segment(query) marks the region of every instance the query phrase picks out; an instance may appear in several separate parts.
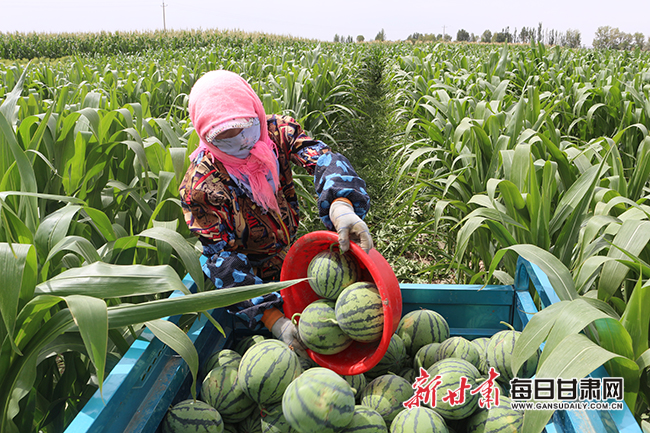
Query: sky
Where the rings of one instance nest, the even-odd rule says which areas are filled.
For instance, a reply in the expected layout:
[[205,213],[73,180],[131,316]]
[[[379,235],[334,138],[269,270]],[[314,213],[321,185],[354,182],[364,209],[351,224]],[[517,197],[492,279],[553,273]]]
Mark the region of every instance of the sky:
[[239,30],[332,41],[335,35],[356,37],[362,34],[366,40],[372,40],[383,28],[387,40],[403,40],[413,33],[450,34],[455,41],[458,30],[462,29],[479,36],[487,29],[494,33],[509,27],[510,33],[523,27],[536,28],[541,21],[543,28],[564,32],[570,29],[580,31],[582,44],[589,47],[599,26],[609,26],[627,33],[643,33],[647,39],[650,35],[650,2],[646,0],[619,0],[612,3],[603,3],[581,0],[547,0],[539,2],[506,0],[423,1],[419,0],[336,0],[322,1],[302,0],[293,2],[252,0],[235,1],[197,0],[94,0],[0,0],[0,33],[29,32],[47,33],[117,31],[182,30]]

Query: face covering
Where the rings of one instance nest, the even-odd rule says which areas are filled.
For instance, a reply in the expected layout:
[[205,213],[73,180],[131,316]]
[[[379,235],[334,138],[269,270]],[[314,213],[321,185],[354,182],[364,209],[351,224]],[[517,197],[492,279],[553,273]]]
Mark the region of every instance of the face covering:
[[241,159],[245,159],[249,155],[252,148],[259,140],[261,133],[260,125],[258,119],[255,119],[255,123],[251,126],[243,129],[237,136],[224,139],[213,139],[209,142],[226,154]]
[[[249,84],[237,74],[229,71],[220,70],[207,72],[195,83],[190,93],[188,107],[190,118],[201,140],[200,144],[190,157],[193,162],[207,154],[214,160],[220,161],[231,177],[249,185],[250,194],[253,201],[265,210],[272,210],[279,214],[280,210],[275,195],[279,188],[279,167],[275,145],[268,135],[266,115],[261,101]],[[239,122],[244,119],[257,119],[260,132],[249,131],[244,134],[249,137],[257,135],[259,141],[249,149],[249,155],[243,159],[232,156],[211,143],[209,139],[217,136],[225,125],[228,129],[249,126]],[[242,141],[235,144],[233,151],[237,153],[242,149]]]

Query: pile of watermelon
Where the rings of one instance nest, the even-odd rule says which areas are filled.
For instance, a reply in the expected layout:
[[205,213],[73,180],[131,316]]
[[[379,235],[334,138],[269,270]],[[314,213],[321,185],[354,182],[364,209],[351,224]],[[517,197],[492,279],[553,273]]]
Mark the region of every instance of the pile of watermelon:
[[[205,364],[209,369],[202,384],[198,401],[186,400],[172,407],[163,421],[163,433],[217,433],[226,432],[249,433],[337,433],[421,433],[459,433],[520,432],[524,414],[511,409],[508,397],[509,381],[514,376],[510,368],[512,350],[519,333],[513,330],[502,331],[489,338],[480,338],[470,341],[462,337],[450,336],[448,324],[442,316],[432,310],[420,309],[404,315],[391,339],[387,352],[378,364],[366,373],[353,376],[341,376],[309,359],[300,358],[283,342],[258,335],[242,339],[231,349],[223,349],[211,356]],[[486,408],[479,405],[482,394],[470,392],[486,381],[490,367],[500,374],[494,384],[499,390],[500,404]],[[426,371],[430,381],[439,376],[435,402],[423,399],[408,409],[404,403],[417,401],[416,388],[430,382],[421,382],[422,372]],[[461,376],[465,386],[464,403],[452,405],[443,398],[461,387]],[[515,377],[530,377],[534,374],[538,358],[536,354],[522,368]]]
[[[224,349],[212,355],[205,363],[207,372],[197,401],[187,400],[171,407],[163,422],[163,433],[216,433],[227,432],[250,433],[450,433],[507,433],[521,430],[523,414],[511,409],[507,394],[511,377],[532,377],[540,354],[534,356],[514,375],[510,367],[511,355],[519,333],[513,330],[501,331],[490,337],[471,340],[451,335],[447,321],[436,311],[421,309],[405,313],[391,339],[387,351],[378,364],[363,374],[343,376],[308,359],[298,357],[285,343],[258,335],[247,337],[236,343],[234,350]],[[297,322],[300,336],[307,348],[321,354],[337,354],[356,342],[367,343],[381,339],[384,326],[382,301],[375,283],[361,280],[361,269],[351,253],[341,254],[331,248],[316,255],[310,263],[307,273],[311,287],[320,298],[303,309]],[[489,377],[490,372],[498,374],[493,386],[499,390],[500,404],[491,403],[489,408],[484,406],[486,395],[477,391]],[[423,390],[436,383],[435,399],[427,399]]]

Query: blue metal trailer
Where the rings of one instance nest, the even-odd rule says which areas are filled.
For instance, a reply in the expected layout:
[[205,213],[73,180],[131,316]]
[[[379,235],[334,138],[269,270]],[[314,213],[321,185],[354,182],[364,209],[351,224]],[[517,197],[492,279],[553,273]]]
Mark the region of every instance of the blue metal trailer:
[[[189,390],[191,379],[187,364],[146,329],[104,381],[102,396],[98,391],[68,427],[65,433],[150,433],[159,432],[162,419],[170,406],[191,396]],[[443,315],[449,323],[451,334],[469,338],[488,337],[503,329],[502,321],[512,324],[515,329],[522,330],[537,309],[530,292],[535,290],[543,308],[559,300],[545,274],[536,266],[520,257],[514,285],[491,285],[483,288],[479,285],[416,284],[400,284],[403,306],[402,314],[421,308],[433,309]],[[546,433],[581,433],[585,432],[606,433],[643,433],[628,407],[624,405],[622,410],[610,411],[587,410],[556,411],[546,427]],[[211,314],[223,327],[226,333],[225,339],[203,316],[195,322],[188,333],[196,347],[202,362],[213,352],[230,346],[241,335],[250,332],[239,324],[223,309],[214,309]],[[607,372],[601,367],[590,375],[596,378],[607,377]],[[191,289],[194,283],[188,275],[183,282]],[[179,291],[171,296],[183,296]]]

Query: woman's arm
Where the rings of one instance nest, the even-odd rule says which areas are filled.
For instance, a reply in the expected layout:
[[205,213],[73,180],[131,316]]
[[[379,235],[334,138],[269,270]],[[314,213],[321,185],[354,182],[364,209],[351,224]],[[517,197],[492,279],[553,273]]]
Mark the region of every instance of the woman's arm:
[[330,217],[330,206],[336,200],[342,198],[347,199],[353,207],[355,214],[362,220],[369,210],[370,198],[366,190],[366,183],[356,172],[346,157],[336,152],[332,152],[329,146],[306,135],[301,126],[292,118],[288,116],[269,116],[269,132],[276,143],[280,143],[282,151],[287,152],[292,162],[306,169],[309,173],[314,175],[314,182],[318,200],[319,216],[327,228],[331,230],[335,229]]

